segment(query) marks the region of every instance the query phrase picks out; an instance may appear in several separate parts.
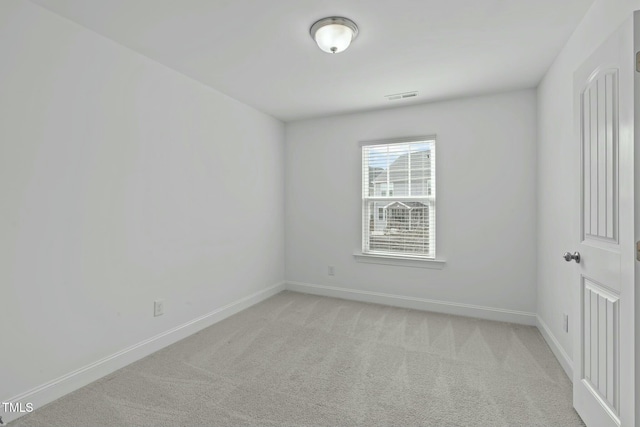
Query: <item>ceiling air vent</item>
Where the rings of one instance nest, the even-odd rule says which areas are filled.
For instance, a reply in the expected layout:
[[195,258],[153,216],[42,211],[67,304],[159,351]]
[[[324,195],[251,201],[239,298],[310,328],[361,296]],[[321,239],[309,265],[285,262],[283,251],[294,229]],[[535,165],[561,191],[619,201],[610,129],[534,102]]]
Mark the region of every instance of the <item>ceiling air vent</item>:
[[390,101],[399,100],[409,98],[416,97],[418,93],[417,91],[412,91],[414,92],[409,92],[394,94],[384,96]]

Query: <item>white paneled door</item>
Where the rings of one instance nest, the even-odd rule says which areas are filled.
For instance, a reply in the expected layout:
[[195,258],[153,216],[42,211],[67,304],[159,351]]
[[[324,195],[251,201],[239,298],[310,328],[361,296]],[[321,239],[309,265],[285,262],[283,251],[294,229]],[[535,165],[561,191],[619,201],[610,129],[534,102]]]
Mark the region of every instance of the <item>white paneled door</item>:
[[606,41],[593,54],[574,74],[575,124],[580,146],[580,182],[579,229],[575,246],[565,257],[575,270],[575,313],[579,316],[574,329],[573,373],[574,406],[587,425],[596,427],[623,426],[634,426],[634,279],[635,234],[634,227],[634,117],[635,65],[634,34],[635,18],[631,18]]

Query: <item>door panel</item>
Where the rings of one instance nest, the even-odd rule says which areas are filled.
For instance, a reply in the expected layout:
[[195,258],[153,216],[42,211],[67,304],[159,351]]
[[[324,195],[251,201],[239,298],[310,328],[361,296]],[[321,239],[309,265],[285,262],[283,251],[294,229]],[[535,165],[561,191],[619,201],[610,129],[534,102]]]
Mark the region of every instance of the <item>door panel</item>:
[[590,391],[602,398],[616,416],[619,414],[619,360],[618,356],[619,346],[619,297],[590,279],[583,277],[584,317],[583,315],[584,347],[583,380],[589,385]]
[[583,130],[582,134],[583,170],[583,240],[600,240],[617,243],[617,228],[618,224],[617,211],[618,206],[617,165],[618,140],[617,136],[618,113],[617,109],[618,101],[617,91],[618,87],[618,69],[606,69],[596,72],[588,83],[582,95],[582,116]]

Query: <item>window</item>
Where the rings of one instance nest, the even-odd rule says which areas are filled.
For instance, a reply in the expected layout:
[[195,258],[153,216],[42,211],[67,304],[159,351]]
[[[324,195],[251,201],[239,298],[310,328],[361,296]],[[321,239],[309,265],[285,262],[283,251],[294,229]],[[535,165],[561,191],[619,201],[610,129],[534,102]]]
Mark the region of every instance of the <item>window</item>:
[[435,259],[435,141],[435,137],[423,137],[400,140],[362,143],[362,215],[363,220],[362,251],[366,254],[372,254]]

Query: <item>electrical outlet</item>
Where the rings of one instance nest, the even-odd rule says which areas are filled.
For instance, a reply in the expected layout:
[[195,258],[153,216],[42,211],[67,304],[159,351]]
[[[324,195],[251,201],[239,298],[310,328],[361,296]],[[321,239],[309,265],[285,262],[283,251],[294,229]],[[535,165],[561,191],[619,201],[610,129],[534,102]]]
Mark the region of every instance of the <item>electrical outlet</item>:
[[158,300],[154,301],[154,317],[155,317],[163,315],[164,311],[164,301],[162,300]]
[[328,275],[333,276],[335,275],[335,267],[333,266],[328,266]]
[[568,314],[563,314],[563,329],[565,333],[568,333],[569,329],[569,327]]

